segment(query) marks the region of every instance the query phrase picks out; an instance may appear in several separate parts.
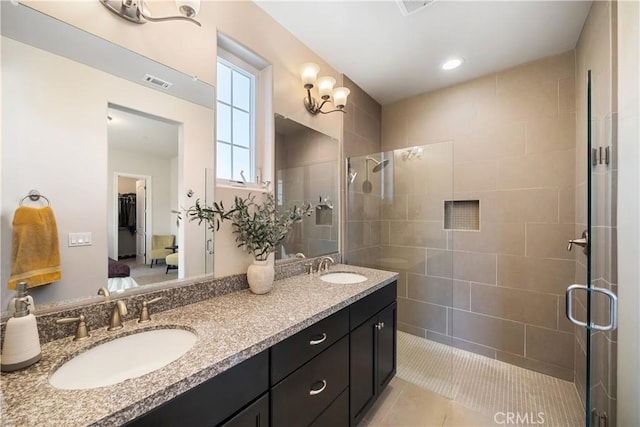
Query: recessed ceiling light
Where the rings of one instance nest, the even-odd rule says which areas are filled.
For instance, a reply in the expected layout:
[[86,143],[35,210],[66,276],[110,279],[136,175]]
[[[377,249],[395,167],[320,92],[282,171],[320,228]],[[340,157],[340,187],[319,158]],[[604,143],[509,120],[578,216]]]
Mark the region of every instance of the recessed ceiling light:
[[463,63],[463,59],[459,58],[455,58],[448,60],[441,65],[441,69],[447,71],[452,70],[457,68]]

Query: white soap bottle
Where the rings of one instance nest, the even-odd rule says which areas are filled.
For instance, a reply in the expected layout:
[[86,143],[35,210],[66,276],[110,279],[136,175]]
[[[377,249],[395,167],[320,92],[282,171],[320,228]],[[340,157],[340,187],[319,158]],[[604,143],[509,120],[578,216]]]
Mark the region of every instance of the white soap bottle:
[[8,320],[6,325],[1,357],[0,364],[0,369],[4,372],[14,371],[28,367],[40,360],[41,356],[41,350],[36,319],[34,315],[29,312],[30,299],[26,291],[27,284],[22,282],[17,284],[18,296],[15,300],[15,311],[13,317]]

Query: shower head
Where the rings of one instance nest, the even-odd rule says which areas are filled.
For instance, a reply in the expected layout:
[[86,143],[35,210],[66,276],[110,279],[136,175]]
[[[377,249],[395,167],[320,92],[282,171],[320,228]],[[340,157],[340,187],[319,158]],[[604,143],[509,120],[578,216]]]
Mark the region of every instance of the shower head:
[[381,161],[377,161],[376,159],[370,157],[366,157],[366,161],[373,161],[375,164],[374,169],[373,167],[372,172],[376,173],[383,169],[388,165],[389,161],[388,159],[385,159]]
[[401,156],[403,161],[409,161],[415,159],[422,159],[423,149],[422,147],[413,147],[403,152]]
[[349,168],[348,176],[349,174],[348,183],[349,185],[353,183],[356,178],[358,174],[358,172],[351,168]]

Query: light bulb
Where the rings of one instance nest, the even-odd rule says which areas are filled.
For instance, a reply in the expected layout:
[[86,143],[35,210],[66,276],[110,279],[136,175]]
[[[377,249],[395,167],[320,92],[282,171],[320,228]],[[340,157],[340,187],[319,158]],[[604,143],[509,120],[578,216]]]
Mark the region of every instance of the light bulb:
[[336,107],[340,109],[344,108],[346,106],[347,102],[347,98],[350,93],[349,89],[345,87],[338,87],[333,90],[333,102]]
[[454,58],[445,62],[441,65],[441,69],[447,71],[452,70],[457,68],[463,63],[463,59],[459,58]]
[[313,63],[304,63],[301,68],[301,77],[304,87],[310,90],[314,85],[316,81],[317,75],[320,69],[318,65]]
[[324,100],[330,99],[336,81],[333,77],[325,76],[318,79],[318,90],[320,97]]

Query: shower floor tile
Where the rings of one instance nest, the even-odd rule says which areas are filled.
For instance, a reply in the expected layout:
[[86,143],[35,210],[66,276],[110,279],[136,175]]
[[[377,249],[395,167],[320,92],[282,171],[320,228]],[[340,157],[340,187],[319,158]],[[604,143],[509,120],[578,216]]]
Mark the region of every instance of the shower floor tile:
[[574,384],[569,382],[398,331],[398,365],[397,374],[374,407],[368,412],[361,426],[496,426],[500,425],[572,427],[584,425],[583,410]]

